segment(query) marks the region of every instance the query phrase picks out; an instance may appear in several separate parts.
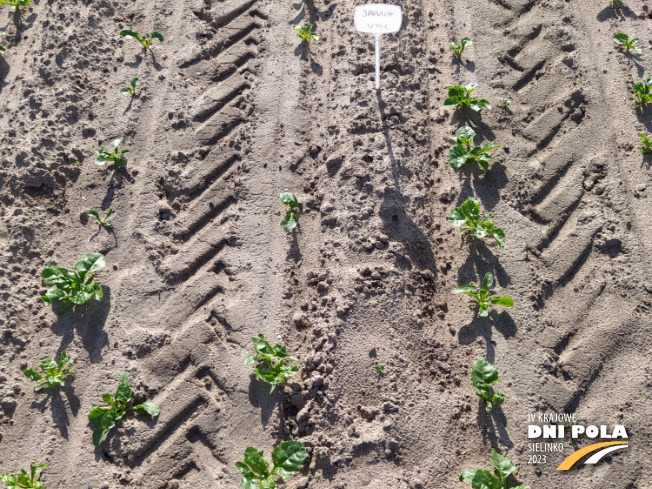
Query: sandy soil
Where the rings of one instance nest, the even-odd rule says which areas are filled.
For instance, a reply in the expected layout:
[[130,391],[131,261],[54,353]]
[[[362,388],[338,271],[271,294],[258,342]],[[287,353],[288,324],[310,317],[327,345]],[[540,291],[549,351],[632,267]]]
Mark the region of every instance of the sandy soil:
[[[604,1],[460,0],[403,2],[405,29],[382,40],[382,91],[373,90],[373,37],[353,31],[353,1],[219,1],[35,0],[17,20],[0,7],[6,52],[0,59],[0,472],[14,472],[34,461],[51,463],[43,478],[47,488],[232,488],[240,478],[234,464],[250,444],[266,452],[283,439],[300,439],[310,451],[301,474],[280,486],[291,488],[395,488],[466,487],[457,480],[461,468],[488,468],[491,446],[515,460],[526,488],[651,488],[650,321],[652,311],[650,157],[637,152],[638,132],[652,132],[652,112],[633,110],[631,82],[652,74],[652,19],[647,0],[631,0],[616,13]],[[559,474],[553,469],[570,453],[548,454],[547,465],[528,464],[527,413],[574,412],[582,424],[625,424],[632,446],[598,465]],[[512,100],[509,112],[495,108],[469,120],[481,137],[502,145],[489,173],[453,170],[445,159],[450,137],[461,122],[456,112],[442,108],[446,85],[473,82],[494,105],[504,96]],[[105,297],[64,315],[41,303],[41,269],[49,263],[67,266],[89,251],[105,253],[109,265],[97,275]],[[126,419],[102,447],[94,448],[86,414],[127,370],[139,399],[152,398],[163,409],[157,421]],[[258,332],[280,342],[301,359],[301,373],[271,397],[243,363]],[[449,211],[472,195],[507,233],[507,247],[468,242],[445,222]],[[58,394],[36,393],[20,371],[64,350],[77,361],[76,377]],[[497,290],[514,298],[517,306],[477,319],[467,298],[449,294],[455,286],[479,282],[486,271],[494,272]],[[487,416],[470,386],[470,367],[476,358],[485,358],[498,367],[507,401]],[[131,152],[126,170],[108,174],[94,164],[94,151],[119,136]],[[292,235],[280,229],[282,190],[295,192],[301,204],[300,228]],[[136,43],[117,36],[125,28],[162,32],[166,40],[144,56]],[[621,53],[610,39],[619,30],[641,37],[644,55],[637,60]],[[321,39],[306,53],[288,24],[314,23]],[[84,210],[114,208],[113,232],[98,230]],[[453,60],[447,43],[467,35],[474,41],[465,64]],[[117,91],[138,75],[143,91],[131,101]],[[385,375],[377,379],[373,365],[385,364]]]

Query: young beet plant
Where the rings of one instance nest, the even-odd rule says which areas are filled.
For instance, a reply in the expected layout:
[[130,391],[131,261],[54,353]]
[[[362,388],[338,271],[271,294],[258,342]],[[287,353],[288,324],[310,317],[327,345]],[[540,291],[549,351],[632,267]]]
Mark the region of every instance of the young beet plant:
[[[511,460],[499,454],[492,448],[491,461],[497,475],[487,470],[482,469],[474,470],[462,470],[459,479],[463,483],[471,484],[473,489],[507,489],[507,479],[512,473],[515,477],[518,473],[517,468]],[[525,485],[520,485],[511,489],[525,489]]]
[[489,307],[492,305],[498,305],[506,307],[513,307],[514,302],[512,298],[508,297],[494,297],[488,298],[488,290],[493,284],[493,275],[489,272],[487,272],[484,277],[481,288],[479,289],[474,285],[467,285],[458,287],[452,290],[452,294],[465,294],[470,296],[475,300],[479,307],[479,311],[478,315],[481,317],[487,317],[489,313]]
[[635,102],[637,106],[641,107],[646,104],[652,102],[652,78],[642,80],[644,81],[637,83],[633,84],[633,89]]
[[105,440],[109,433],[124,416],[126,414],[130,412],[143,415],[158,416],[161,408],[152,402],[148,401],[129,408],[133,397],[130,385],[129,376],[128,372],[123,372],[120,376],[120,383],[114,396],[107,393],[102,394],[102,399],[109,407],[93,406],[88,416],[89,421],[100,424],[100,426],[93,431],[92,440],[93,444],[98,446]]
[[23,468],[20,474],[15,475],[9,473],[0,475],[0,479],[5,485],[7,489],[29,488],[38,489],[44,489],[44,487],[40,480],[43,469],[47,468],[49,464],[36,465],[34,461],[30,465],[30,471],[29,475]]
[[276,386],[283,382],[285,378],[295,375],[299,372],[298,366],[294,365],[285,365],[285,361],[298,361],[296,357],[288,356],[285,348],[278,343],[273,347],[267,342],[262,334],[259,334],[258,338],[251,338],[254,345],[255,353],[250,355],[245,361],[245,365],[256,363],[254,370],[255,374],[258,379],[271,385],[270,394],[275,390]]
[[18,12],[20,8],[28,6],[31,2],[31,0],[0,0],[0,4],[9,5],[11,10],[14,11]]
[[236,466],[242,474],[240,485],[246,489],[272,489],[276,488],[274,476],[277,475],[286,481],[290,476],[297,474],[303,464],[306,454],[306,450],[303,444],[298,441],[284,441],[275,447],[271,453],[273,466],[272,470],[269,469],[269,462],[263,458],[263,451],[259,451],[252,447],[247,447],[244,454],[244,462],[235,462]]
[[488,214],[485,218],[481,218],[479,205],[476,200],[472,198],[468,198],[460,207],[454,209],[448,216],[448,222],[453,226],[459,227],[462,226],[460,233],[470,232],[475,237],[481,239],[487,236],[493,237],[501,249],[505,247],[505,236],[504,231],[500,228],[496,228],[488,219],[492,218],[493,214]]
[[652,153],[652,140],[648,138],[643,134],[639,132],[639,136],[643,144],[643,146],[639,146],[638,149],[643,153]]
[[128,87],[124,87],[120,89],[120,93],[124,95],[129,95],[133,97],[136,95],[136,89],[139,84],[139,80],[136,76],[136,78],[133,78],[130,82],[130,86]]
[[384,375],[384,372],[385,366],[378,364],[377,363],[374,367],[377,377],[380,377]]
[[136,31],[130,30],[122,30],[120,33],[121,36],[127,39],[136,39],[142,45],[145,50],[149,49],[153,40],[153,39],[157,39],[161,42],[165,41],[163,37],[159,32],[155,31],[150,35],[143,38],[140,37]]
[[499,391],[491,395],[492,386],[500,381],[498,377],[498,371],[490,363],[480,358],[473,363],[471,376],[472,384],[476,391],[476,395],[486,403],[486,412],[491,414],[494,404],[498,405],[503,404],[505,398],[505,394]]
[[635,53],[640,55],[642,53],[641,49],[639,45],[639,39],[635,38],[629,39],[628,35],[624,33],[616,33],[613,38],[615,43],[619,46],[624,49],[628,52],[633,49]]
[[64,350],[61,354],[58,364],[53,358],[47,358],[41,361],[40,366],[43,376],[36,372],[34,369],[28,368],[22,373],[30,380],[37,383],[37,385],[34,390],[37,392],[43,388],[49,388],[62,387],[65,385],[63,378],[73,372],[75,360],[69,358]]
[[295,30],[297,37],[301,38],[303,42],[307,43],[311,40],[319,40],[318,36],[313,30],[313,25],[309,24],[305,27],[301,27],[291,23],[291,28]]
[[487,151],[502,147],[497,145],[489,144],[482,146],[476,146],[471,150],[471,145],[476,134],[474,130],[467,126],[463,126],[456,131],[455,135],[450,138],[456,145],[449,149],[446,156],[447,160],[453,168],[459,168],[469,161],[477,163],[485,173],[489,170],[489,161],[495,160]]
[[113,213],[113,209],[109,208],[104,218],[105,219],[101,219],[99,213],[96,211],[91,209],[86,211],[86,214],[91,217],[93,217],[97,220],[99,227],[112,228],[112,224],[108,220]]
[[448,96],[444,102],[444,106],[455,106],[461,109],[469,108],[479,113],[484,108],[491,109],[490,103],[485,99],[479,99],[471,95],[478,85],[473,83],[463,87],[458,85],[456,86],[448,86],[444,89],[448,91]]
[[125,150],[119,151],[119,147],[122,142],[122,138],[119,138],[112,141],[113,153],[103,148],[96,151],[98,156],[94,162],[98,165],[103,166],[108,162],[112,163],[106,168],[113,168],[115,169],[126,166],[127,161],[124,155],[130,153],[130,150]]
[[288,208],[286,211],[286,218],[281,222],[281,226],[287,231],[293,230],[298,224],[298,201],[296,197],[293,193],[288,192],[284,192],[280,194],[280,199],[283,204]]
[[41,298],[44,304],[51,304],[60,302],[67,305],[60,312],[64,313],[78,305],[84,304],[92,298],[100,301],[104,295],[101,286],[94,282],[94,273],[106,265],[105,257],[101,254],[87,254],[75,263],[72,270],[51,265],[45,267],[42,273],[44,285],[52,287]]
[[462,60],[462,55],[464,51],[468,46],[472,45],[472,41],[467,37],[465,37],[460,40],[460,44],[454,41],[450,43],[450,48],[454,53],[456,57],[460,60]]

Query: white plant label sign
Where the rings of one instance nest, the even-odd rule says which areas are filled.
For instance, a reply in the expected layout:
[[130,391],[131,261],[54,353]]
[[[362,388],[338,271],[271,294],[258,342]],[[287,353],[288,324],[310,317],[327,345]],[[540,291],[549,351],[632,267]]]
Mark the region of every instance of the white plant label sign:
[[380,89],[380,35],[398,32],[402,26],[403,18],[401,7],[397,5],[379,4],[367,4],[356,6],[354,12],[354,23],[355,27],[358,32],[373,34],[375,35],[375,46],[376,90]]

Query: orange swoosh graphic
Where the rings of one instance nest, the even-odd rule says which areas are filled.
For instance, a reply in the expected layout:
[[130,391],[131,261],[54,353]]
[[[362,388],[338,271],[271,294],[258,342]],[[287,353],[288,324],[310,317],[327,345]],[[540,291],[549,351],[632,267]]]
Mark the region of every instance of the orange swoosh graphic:
[[620,441],[618,442],[603,442],[590,445],[579,450],[573,453],[569,456],[558,466],[556,470],[567,470],[571,468],[578,460],[584,456],[589,453],[597,450],[604,447],[616,445],[626,445],[629,443],[625,441]]

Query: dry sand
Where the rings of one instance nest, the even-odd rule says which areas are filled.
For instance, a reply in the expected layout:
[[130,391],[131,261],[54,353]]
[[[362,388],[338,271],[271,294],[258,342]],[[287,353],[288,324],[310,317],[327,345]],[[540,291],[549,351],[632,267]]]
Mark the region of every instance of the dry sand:
[[[509,0],[395,2],[404,9],[405,29],[382,40],[382,91],[373,90],[373,36],[354,32],[350,1],[180,0],[34,0],[17,21],[1,6],[7,52],[0,59],[0,472],[16,472],[33,461],[50,463],[43,478],[47,488],[233,488],[240,479],[234,464],[250,444],[268,453],[280,440],[300,439],[310,451],[301,473],[280,487],[411,489],[468,487],[458,481],[460,468],[488,468],[491,447],[513,459],[527,488],[646,489],[652,487],[650,316],[652,312],[650,158],[637,151],[637,132],[652,132],[652,110],[634,111],[631,82],[652,74],[652,21],[647,0],[628,0],[625,8],[613,12],[607,1]],[[632,444],[599,464],[560,474],[553,469],[574,449],[567,441],[564,454],[548,454],[546,465],[528,464],[527,413],[574,412],[582,424],[624,424]],[[495,108],[470,119],[480,138],[502,145],[489,173],[452,169],[445,159],[450,137],[461,122],[454,111],[442,108],[446,85],[474,83]],[[41,269],[49,263],[67,266],[89,251],[105,253],[109,265],[97,275],[106,297],[63,315],[41,304]],[[151,398],[162,407],[157,421],[127,418],[100,448],[93,447],[87,409],[116,385],[121,371],[129,371],[139,399]],[[243,363],[258,332],[301,358],[301,372],[271,397]],[[470,244],[446,223],[448,213],[471,195],[508,235],[504,251],[489,242]],[[20,371],[64,350],[78,362],[75,377],[60,393],[36,393]],[[455,286],[479,282],[487,270],[496,276],[496,291],[514,298],[517,305],[477,319],[467,297],[449,294]],[[487,416],[470,385],[470,367],[476,358],[485,358],[498,367],[507,401]],[[106,172],[94,164],[94,151],[119,136],[130,151],[126,171]],[[301,204],[300,227],[291,235],[281,230],[283,189],[296,193]],[[127,27],[143,33],[157,29],[167,38],[144,56],[136,42],[117,36]],[[645,54],[637,60],[620,52],[611,39],[620,30],[639,37]],[[307,54],[288,24],[313,22],[320,37]],[[114,208],[114,231],[99,230],[84,211]],[[464,64],[453,60],[447,43],[467,35],[474,41]],[[132,101],[117,91],[136,75],[143,90]],[[512,99],[509,112],[496,107],[502,97]],[[373,365],[385,364],[385,375],[377,379]]]

